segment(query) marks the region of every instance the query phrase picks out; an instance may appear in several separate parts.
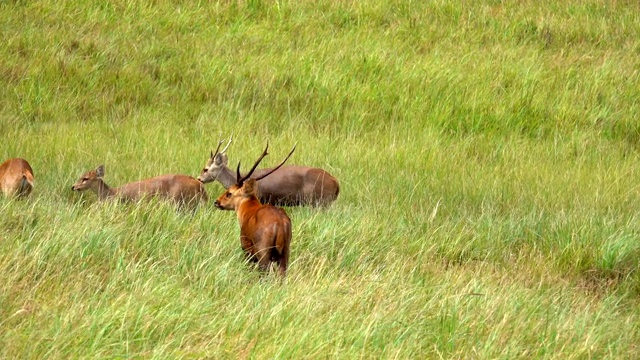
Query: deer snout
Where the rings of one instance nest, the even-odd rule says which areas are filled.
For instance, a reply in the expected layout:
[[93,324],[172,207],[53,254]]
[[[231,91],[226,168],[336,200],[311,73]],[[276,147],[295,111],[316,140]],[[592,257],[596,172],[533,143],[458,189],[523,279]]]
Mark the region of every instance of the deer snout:
[[218,200],[215,200],[214,205],[215,207],[219,209],[223,209],[223,208]]
[[72,191],[76,191],[75,185],[72,185],[71,188]]

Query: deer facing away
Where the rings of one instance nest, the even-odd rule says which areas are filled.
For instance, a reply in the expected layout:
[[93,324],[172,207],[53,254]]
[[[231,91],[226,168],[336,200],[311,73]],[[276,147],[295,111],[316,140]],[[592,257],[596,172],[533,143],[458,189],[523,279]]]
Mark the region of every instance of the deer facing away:
[[163,175],[139,181],[125,184],[117,188],[111,188],[103,181],[104,171],[104,165],[100,165],[97,169],[85,172],[71,188],[75,191],[83,191],[89,189],[95,192],[100,200],[111,198],[115,198],[125,201],[137,201],[149,197],[159,197],[168,199],[176,203],[180,206],[185,206],[194,208],[201,202],[205,202],[209,199],[202,183],[190,176],[177,174],[171,174]]
[[[339,184],[336,178],[323,169],[303,166],[289,165],[278,170],[274,168],[257,169],[250,177],[263,179],[257,182],[256,193],[262,203],[284,206],[327,205],[335,201],[339,193]],[[198,178],[201,182],[206,183],[217,180],[227,189],[234,185],[236,178],[232,171],[228,166],[228,158],[225,153],[232,139],[221,152],[219,151],[222,141],[219,142],[215,153],[211,152],[210,157]],[[262,176],[267,173],[271,174],[267,179]]]
[[8,197],[14,196],[21,197],[28,196],[32,191],[34,183],[34,178],[33,171],[30,165],[26,160],[19,158],[11,158],[0,164],[0,187],[4,195]]
[[268,144],[261,156],[256,162],[248,174],[243,177],[240,174],[240,162],[238,165],[235,184],[231,185],[215,202],[215,206],[222,210],[232,210],[236,212],[240,227],[240,237],[241,247],[250,261],[257,262],[260,269],[264,271],[268,269],[271,262],[277,262],[280,275],[285,276],[288,264],[292,234],[291,220],[283,209],[269,204],[261,204],[256,193],[256,186],[259,180],[274,172],[284,164],[294,151],[295,146],[281,164],[274,168],[269,172],[255,178],[250,178],[258,164],[267,154]]

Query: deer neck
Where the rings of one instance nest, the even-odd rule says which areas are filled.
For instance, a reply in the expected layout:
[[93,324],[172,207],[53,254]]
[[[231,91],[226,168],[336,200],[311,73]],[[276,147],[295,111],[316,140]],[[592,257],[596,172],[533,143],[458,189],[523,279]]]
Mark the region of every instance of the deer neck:
[[235,174],[228,167],[224,166],[223,168],[222,166],[220,173],[217,177],[216,179],[223,185],[226,190],[236,183],[237,179]]
[[98,182],[97,189],[96,191],[99,199],[102,200],[106,199],[115,195],[116,191],[115,190],[110,188],[104,181],[100,180]]
[[244,222],[253,216],[255,213],[262,205],[258,199],[253,195],[248,197],[241,202],[238,206],[236,211],[239,223],[242,227],[243,222]]

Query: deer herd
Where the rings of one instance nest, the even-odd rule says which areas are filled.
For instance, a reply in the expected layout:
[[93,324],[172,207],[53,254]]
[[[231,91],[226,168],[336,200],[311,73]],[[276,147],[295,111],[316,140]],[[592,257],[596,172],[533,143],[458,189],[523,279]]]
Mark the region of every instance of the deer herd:
[[[187,175],[177,174],[167,174],[129,183],[113,188],[104,182],[105,167],[101,165],[83,174],[71,188],[75,192],[89,189],[95,193],[99,200],[115,199],[125,202],[134,202],[154,197],[166,199],[174,203],[180,208],[195,210],[197,206],[209,200],[204,184],[217,180],[226,190],[213,202],[217,209],[235,211],[240,227],[240,239],[241,247],[249,261],[257,263],[260,270],[267,271],[273,261],[277,264],[279,274],[284,277],[287,269],[292,232],[290,217],[281,206],[327,206],[337,199],[339,192],[338,180],[323,169],[295,165],[283,166],[295,151],[295,146],[279,165],[271,168],[256,169],[268,152],[268,144],[259,158],[245,175],[240,174],[240,161],[234,174],[228,166],[226,151],[232,141],[231,137],[224,149],[219,151],[224,141],[219,141],[215,152],[211,152],[210,157],[197,179]],[[24,198],[30,194],[34,186],[34,173],[28,162],[20,158],[11,158],[0,165],[0,187],[6,197]]]

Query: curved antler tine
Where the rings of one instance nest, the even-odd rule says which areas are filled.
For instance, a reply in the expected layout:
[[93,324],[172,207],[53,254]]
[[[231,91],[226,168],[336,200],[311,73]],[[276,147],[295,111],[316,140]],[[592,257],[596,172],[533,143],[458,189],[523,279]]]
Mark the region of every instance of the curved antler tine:
[[229,146],[232,142],[232,135],[231,135],[228,142],[226,146],[220,153],[220,154],[224,154],[227,150]]
[[211,159],[215,159],[214,158],[219,152],[219,150],[223,142],[222,140],[219,140],[217,148],[215,152],[216,153],[211,152]]
[[240,181],[241,177],[240,168],[240,161],[239,161],[237,166],[236,175],[236,182],[238,186],[241,186],[243,184]]
[[238,178],[239,180],[237,182],[238,186],[241,186],[243,182],[249,178],[255,170],[259,164],[266,155],[268,155],[268,141],[267,144],[262,154],[254,164],[253,166],[245,176],[241,178],[239,176],[239,171],[238,174]]
[[266,177],[280,168],[290,157],[294,152],[297,146],[297,142],[284,160],[277,166],[267,173],[258,177],[256,177],[256,180],[260,180]]

